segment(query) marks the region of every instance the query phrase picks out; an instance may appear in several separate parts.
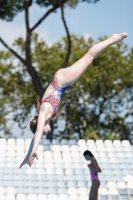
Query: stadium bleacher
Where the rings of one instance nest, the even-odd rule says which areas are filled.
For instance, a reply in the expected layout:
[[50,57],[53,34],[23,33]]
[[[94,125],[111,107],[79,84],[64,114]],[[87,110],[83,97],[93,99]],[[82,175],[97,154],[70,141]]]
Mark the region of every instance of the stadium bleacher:
[[24,139],[0,139],[0,149],[1,147],[0,156],[0,200],[72,200],[89,200],[89,193],[91,185],[90,172],[87,166],[87,161],[83,157],[83,152],[87,149],[91,151],[97,160],[103,172],[98,174],[101,182],[98,192],[98,200],[133,200],[133,147],[128,140],[114,140],[113,142],[110,140],[97,140],[95,141],[91,139],[86,141],[84,140],[62,140],[59,144],[58,140],[54,139],[51,145],[48,139],[43,140],[43,144],[39,145],[38,152],[39,160],[35,160],[35,161],[31,168],[26,164],[22,169],[18,169],[27,152],[31,139],[22,140]]

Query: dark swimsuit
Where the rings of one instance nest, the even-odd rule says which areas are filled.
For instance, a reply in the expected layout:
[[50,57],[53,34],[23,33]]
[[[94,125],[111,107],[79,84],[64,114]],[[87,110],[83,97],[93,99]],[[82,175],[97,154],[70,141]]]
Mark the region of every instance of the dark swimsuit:
[[61,88],[59,87],[57,81],[57,74],[56,72],[53,78],[51,83],[50,83],[54,89],[53,91],[49,96],[42,100],[41,104],[45,102],[49,102],[52,106],[53,110],[53,113],[51,117],[49,118],[51,119],[55,118],[55,117],[57,114],[58,109],[60,101],[64,93],[70,86],[71,85],[65,86],[67,87]]

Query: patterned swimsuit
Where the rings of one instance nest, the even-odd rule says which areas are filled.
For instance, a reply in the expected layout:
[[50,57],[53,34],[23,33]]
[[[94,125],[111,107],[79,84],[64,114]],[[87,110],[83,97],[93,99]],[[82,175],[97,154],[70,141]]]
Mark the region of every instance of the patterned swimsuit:
[[49,102],[52,106],[53,110],[53,113],[51,117],[49,118],[52,119],[57,115],[57,113],[60,101],[64,93],[69,87],[71,85],[66,86],[68,87],[61,88],[58,86],[57,79],[57,73],[56,73],[53,78],[51,83],[50,83],[54,89],[53,91],[49,96],[42,100],[41,104],[45,102]]

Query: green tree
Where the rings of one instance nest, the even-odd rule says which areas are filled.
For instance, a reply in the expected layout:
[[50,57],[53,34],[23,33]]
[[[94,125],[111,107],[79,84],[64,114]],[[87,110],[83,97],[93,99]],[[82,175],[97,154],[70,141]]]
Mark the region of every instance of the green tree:
[[[133,124],[131,120],[133,113],[133,68],[132,63],[133,53],[133,49],[129,49],[123,42],[120,43],[109,48],[95,59],[92,64],[83,76],[72,86],[67,90],[65,95],[63,96],[59,110],[59,114],[54,121],[54,129],[56,129],[59,120],[62,119],[66,121],[65,129],[60,132],[59,138],[73,138],[75,133],[79,133],[79,138],[101,138],[105,139],[110,138],[130,139],[131,141]],[[8,102],[13,111],[17,110],[21,110],[21,112],[14,115],[14,119],[22,125],[27,121],[34,106],[36,92],[32,86],[32,80],[25,66],[24,67],[20,61],[15,67],[12,61],[15,58],[8,52],[0,52],[1,58],[1,64],[3,67],[1,73],[3,79],[1,79],[3,84],[1,88],[1,96],[3,101]],[[44,89],[46,89],[50,80],[58,69],[65,57],[67,42],[67,38],[65,37],[60,41],[54,44],[50,48],[43,39],[38,40],[38,35],[34,34],[31,41],[33,47],[31,53],[33,65],[34,65]],[[81,36],[78,37],[73,35],[72,37],[72,52],[68,64],[69,66],[82,57],[95,42],[91,37],[87,41]],[[20,54],[23,55],[25,51],[25,43],[23,39],[19,38],[14,43]],[[107,37],[99,38],[100,41]],[[5,115],[1,112],[3,119]],[[9,82],[11,83],[8,91]],[[3,103],[1,109],[3,109]]]
[[[24,11],[25,17],[26,37],[24,42],[25,44],[24,50],[23,57],[16,51],[12,48],[8,46],[8,45],[4,40],[4,39],[0,37],[0,40],[3,45],[22,63],[25,71],[25,67],[31,78],[32,82],[32,84],[36,93],[42,97],[44,92],[43,84],[41,81],[41,79],[38,74],[33,63],[31,55],[31,39],[32,35],[35,30],[51,13],[55,12],[59,7],[61,10],[61,16],[64,27],[66,32],[67,38],[66,52],[67,52],[59,67],[59,68],[64,67],[66,67],[69,60],[70,55],[71,51],[71,40],[68,27],[67,26],[64,14],[64,8],[65,6],[69,6],[71,8],[75,8],[76,6],[80,1],[81,0],[34,0],[36,1],[30,0],[23,0],[19,1],[11,0],[1,0],[0,3],[0,19],[8,21],[13,21],[14,17],[16,17],[18,13]],[[34,27],[30,27],[29,12],[29,8],[32,7],[33,3],[34,3],[38,6],[48,8],[47,12],[32,26]],[[98,2],[100,0],[83,0],[83,2],[94,3]]]

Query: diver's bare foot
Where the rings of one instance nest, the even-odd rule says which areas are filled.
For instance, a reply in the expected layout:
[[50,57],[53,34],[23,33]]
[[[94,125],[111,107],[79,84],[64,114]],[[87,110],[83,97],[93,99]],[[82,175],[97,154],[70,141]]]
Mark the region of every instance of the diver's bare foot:
[[124,39],[128,36],[128,33],[124,32],[123,33],[117,34],[112,34],[110,38],[111,39],[112,39],[114,43],[116,43]]

